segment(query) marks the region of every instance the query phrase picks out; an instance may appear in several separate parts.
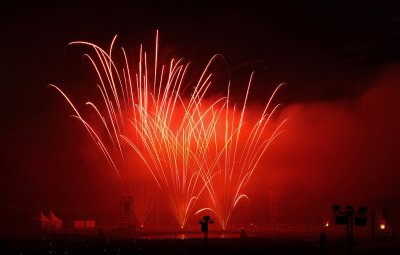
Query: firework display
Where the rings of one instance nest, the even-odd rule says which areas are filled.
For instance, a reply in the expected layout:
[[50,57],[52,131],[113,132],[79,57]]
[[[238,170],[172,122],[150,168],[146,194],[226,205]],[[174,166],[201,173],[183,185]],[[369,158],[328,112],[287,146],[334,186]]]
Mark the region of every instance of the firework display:
[[[226,94],[221,96],[210,95],[210,87],[222,85],[213,83],[212,63],[218,60],[219,55],[213,56],[188,94],[187,76],[189,75],[189,64],[182,59],[172,59],[164,64],[159,62],[158,37],[157,31],[152,60],[149,60],[149,54],[140,46],[137,64],[133,65],[123,48],[118,53],[115,49],[115,36],[108,51],[92,43],[79,41],[69,44],[89,47],[90,53],[84,55],[92,66],[98,78],[97,91],[102,100],[85,102],[92,116],[84,115],[82,109],[78,109],[66,93],[57,85],[49,85],[63,96],[74,112],[73,117],[80,121],[109,164],[133,198],[133,205],[136,217],[140,225],[144,225],[148,220],[155,198],[153,190],[157,190],[165,198],[178,225],[183,228],[191,215],[205,211],[212,211],[223,229],[227,226],[235,208],[242,199],[246,198],[245,189],[267,148],[280,133],[285,120],[271,126],[272,118],[279,105],[272,105],[272,99],[281,85],[277,87],[256,119],[246,117],[247,102],[254,74],[250,76],[244,99],[239,103],[235,103],[230,94],[230,84],[226,85]],[[132,157],[140,158],[142,169],[132,166]],[[201,196],[207,201],[207,206],[199,207],[197,202]]]

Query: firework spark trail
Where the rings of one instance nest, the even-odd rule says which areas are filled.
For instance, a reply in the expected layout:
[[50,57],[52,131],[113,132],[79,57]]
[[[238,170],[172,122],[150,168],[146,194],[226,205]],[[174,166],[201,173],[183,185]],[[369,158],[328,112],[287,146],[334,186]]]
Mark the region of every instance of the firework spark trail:
[[[75,117],[80,120],[111,166],[122,180],[121,172],[134,171],[127,168],[128,148],[132,148],[143,162],[157,185],[166,196],[172,212],[181,228],[185,226],[199,196],[207,191],[213,203],[208,207],[200,210],[210,209],[216,213],[224,229],[235,207],[240,199],[246,196],[243,191],[259,161],[269,144],[279,133],[280,124],[269,137],[265,139],[266,127],[275,108],[271,113],[267,113],[271,98],[261,116],[252,129],[243,149],[241,134],[243,127],[247,100],[253,75],[251,75],[242,109],[238,119],[236,106],[231,107],[229,85],[226,97],[221,97],[211,100],[205,98],[211,85],[212,74],[209,70],[211,65],[220,55],[213,56],[203,71],[188,100],[185,99],[182,91],[189,64],[184,63],[183,59],[173,59],[166,65],[158,66],[158,31],[157,31],[155,49],[154,70],[150,70],[146,51],[140,46],[137,71],[132,73],[125,50],[121,49],[124,62],[123,67],[119,69],[118,62],[113,59],[113,52],[116,36],[112,41],[108,52],[93,43],[81,41],[73,42],[68,45],[84,45],[94,49],[94,54],[83,54],[89,61],[98,77],[99,83],[97,87],[101,95],[102,101],[100,105],[87,101],[87,106],[94,110],[99,119],[102,131],[95,131],[95,123],[88,123],[65,93],[55,85],[50,85],[64,97],[75,112]],[[142,225],[148,217],[148,206],[142,203],[141,208],[136,208],[134,212]],[[223,178],[223,190],[217,187],[221,174]],[[135,197],[140,196],[140,192],[133,192]],[[153,199],[146,199],[152,203]],[[101,137],[100,133],[107,134]]]

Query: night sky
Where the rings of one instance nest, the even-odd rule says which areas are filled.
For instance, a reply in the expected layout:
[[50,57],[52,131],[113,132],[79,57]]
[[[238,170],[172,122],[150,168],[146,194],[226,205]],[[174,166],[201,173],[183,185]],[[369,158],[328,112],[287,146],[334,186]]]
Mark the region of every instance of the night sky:
[[176,2],[139,4],[132,1],[125,3],[113,1],[107,4],[59,4],[18,3],[1,9],[1,66],[0,182],[0,229],[5,230],[19,227],[15,221],[32,217],[41,210],[53,210],[59,217],[68,220],[83,217],[97,218],[101,225],[115,224],[122,192],[117,179],[78,122],[70,118],[71,111],[57,93],[47,87],[51,83],[58,84],[75,100],[87,100],[95,89],[95,77],[86,63],[82,61],[83,48],[66,47],[69,42],[77,40],[90,41],[107,49],[114,35],[118,35],[117,44],[133,55],[137,54],[141,42],[149,51],[153,49],[156,29],[160,30],[160,51],[164,57],[183,57],[193,63],[191,70],[198,74],[216,52],[224,55],[230,68],[233,94],[239,97],[244,94],[245,86],[251,72],[255,70],[255,81],[250,94],[250,112],[256,113],[280,82],[288,83],[275,98],[275,103],[283,103],[278,118],[289,118],[284,133],[268,150],[248,189],[250,201],[242,204],[232,222],[254,221],[261,224],[268,223],[267,208],[269,190],[279,194],[281,206],[281,221],[291,223],[319,223],[332,203],[365,204],[380,200],[390,200],[395,211],[400,201],[398,186],[400,178],[399,170],[400,126],[398,101],[400,93],[400,3],[396,1],[354,1],[308,1],[304,3],[218,3],[201,2],[194,4]]

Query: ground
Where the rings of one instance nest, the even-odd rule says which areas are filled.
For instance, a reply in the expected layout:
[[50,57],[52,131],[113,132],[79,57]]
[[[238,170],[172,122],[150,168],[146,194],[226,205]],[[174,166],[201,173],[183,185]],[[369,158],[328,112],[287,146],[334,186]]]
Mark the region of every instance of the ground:
[[[342,238],[328,239],[325,248],[321,248],[318,235],[314,238],[301,236],[297,237],[292,236],[275,238],[273,237],[253,237],[250,235],[245,238],[236,237],[230,238],[210,238],[206,247],[203,238],[183,238],[186,236],[178,235],[174,237],[156,238],[150,239],[136,236],[126,237],[108,236],[101,233],[94,235],[85,235],[74,233],[51,234],[39,234],[5,238],[1,239],[0,254],[150,254],[245,254],[347,254],[345,242]],[[353,254],[400,254],[400,242],[392,239],[386,239],[384,240],[356,240],[354,248]]]

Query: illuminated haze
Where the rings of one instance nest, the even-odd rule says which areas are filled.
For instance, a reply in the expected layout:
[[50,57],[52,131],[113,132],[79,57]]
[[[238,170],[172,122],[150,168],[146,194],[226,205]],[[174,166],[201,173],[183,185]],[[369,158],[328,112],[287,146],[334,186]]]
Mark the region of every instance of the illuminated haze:
[[[226,57],[231,71],[232,97],[236,99],[242,98],[250,73],[255,70],[255,79],[249,97],[247,116],[256,118],[275,87],[282,82],[288,83],[275,98],[274,103],[283,103],[275,122],[288,118],[283,134],[268,148],[246,191],[250,199],[241,202],[231,219],[232,223],[268,223],[269,190],[274,190],[280,197],[280,221],[292,223],[319,223],[322,217],[328,213],[332,202],[355,204],[378,199],[387,199],[399,203],[399,193],[397,187],[399,164],[397,149],[399,145],[399,72],[398,65],[400,40],[396,32],[398,22],[397,5],[344,4],[339,2],[327,7],[314,3],[307,5],[268,4],[264,6],[216,6],[212,8],[183,6],[184,12],[172,7],[110,5],[88,6],[73,5],[57,6],[16,6],[3,10],[2,23],[5,39],[1,43],[5,53],[2,64],[1,109],[1,160],[0,197],[1,215],[7,221],[0,221],[0,228],[18,227],[18,220],[27,219],[42,209],[53,209],[57,216],[67,221],[86,216],[96,218],[101,225],[115,225],[120,212],[121,185],[78,121],[69,118],[71,111],[55,93],[47,88],[48,83],[63,84],[75,102],[81,106],[92,97],[96,79],[86,62],[81,61],[82,50],[65,48],[72,40],[87,40],[106,47],[116,33],[133,59],[137,57],[138,44],[151,45],[154,40],[154,30],[161,29],[163,59],[181,55],[194,63],[190,70],[199,72],[214,53],[221,53]],[[168,210],[159,220],[169,225]],[[221,71],[220,83],[227,84],[226,72]],[[219,96],[227,91],[215,89],[209,92]],[[195,224],[198,217],[192,215]]]

